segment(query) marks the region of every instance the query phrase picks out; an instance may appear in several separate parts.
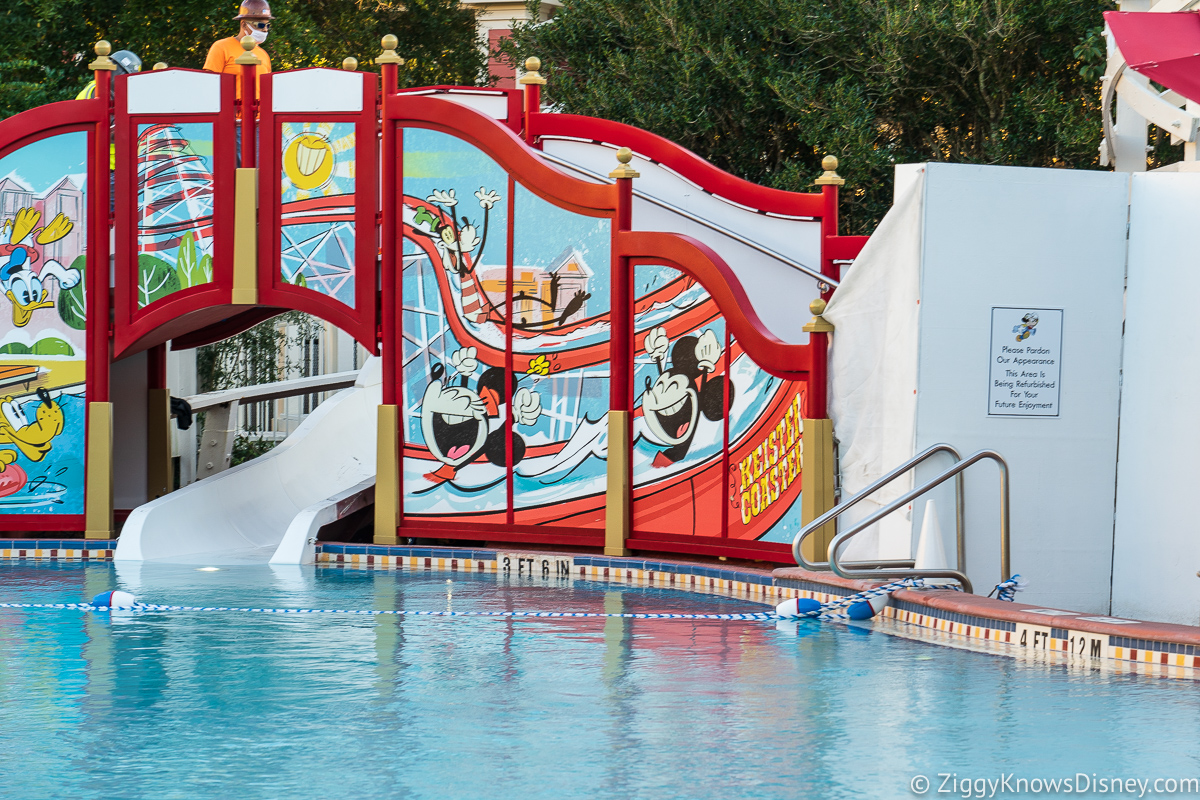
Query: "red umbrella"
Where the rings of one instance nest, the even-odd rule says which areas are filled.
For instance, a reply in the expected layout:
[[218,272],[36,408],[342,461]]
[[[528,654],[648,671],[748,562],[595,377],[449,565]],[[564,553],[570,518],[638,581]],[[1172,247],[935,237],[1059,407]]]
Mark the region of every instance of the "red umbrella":
[[1106,11],[1104,17],[1120,51],[1131,69],[1193,101],[1200,102],[1200,12],[1159,13]]

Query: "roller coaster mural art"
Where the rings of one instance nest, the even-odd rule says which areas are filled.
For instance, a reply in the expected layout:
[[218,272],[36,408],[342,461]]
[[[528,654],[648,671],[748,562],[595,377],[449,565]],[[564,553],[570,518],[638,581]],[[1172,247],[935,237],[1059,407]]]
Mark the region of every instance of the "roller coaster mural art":
[[[665,139],[609,121],[540,111],[538,65],[531,59],[520,91],[467,87],[397,88],[398,57],[389,49],[380,58],[382,80],[356,69],[307,69],[264,76],[253,114],[238,106],[235,77],[174,68],[118,78],[110,104],[106,45],[96,58],[97,99],[53,104],[0,122],[0,271],[7,307],[0,316],[0,518],[7,530],[79,530],[101,538],[113,534],[110,364],[149,350],[151,391],[164,391],[163,346],[191,347],[228,336],[290,308],[336,323],[383,359],[375,536],[380,543],[407,537],[506,541],[786,559],[791,536],[832,501],[831,456],[824,384],[827,325],[818,314],[801,329],[810,301],[827,295],[865,240],[836,235],[837,177],[829,163],[817,194],[769,190],[733,178]],[[114,129],[116,202],[110,215],[107,146]],[[116,243],[113,282],[107,277],[109,227]],[[795,244],[796,261],[778,254]]]

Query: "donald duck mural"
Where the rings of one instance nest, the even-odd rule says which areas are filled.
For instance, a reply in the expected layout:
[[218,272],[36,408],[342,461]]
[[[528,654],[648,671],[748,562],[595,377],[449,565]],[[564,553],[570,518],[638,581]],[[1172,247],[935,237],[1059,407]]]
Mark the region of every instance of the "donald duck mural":
[[13,324],[17,327],[26,327],[36,310],[54,307],[47,284],[49,279],[54,279],[62,290],[70,289],[79,283],[82,277],[79,269],[67,268],[54,259],[48,259],[38,268],[40,254],[31,246],[23,243],[32,233],[35,243],[44,246],[64,238],[73,229],[73,224],[62,212],[55,216],[49,225],[39,228],[41,214],[33,208],[20,208],[13,219],[4,221],[0,229],[0,236],[7,232],[9,241],[0,245],[0,291],[11,302]]

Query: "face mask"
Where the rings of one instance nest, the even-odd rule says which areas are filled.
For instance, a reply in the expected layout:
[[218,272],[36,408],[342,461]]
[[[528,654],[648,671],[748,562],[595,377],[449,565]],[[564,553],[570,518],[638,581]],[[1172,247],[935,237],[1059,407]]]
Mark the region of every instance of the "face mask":
[[264,31],[259,31],[254,29],[250,29],[249,34],[257,44],[262,44],[267,39],[268,33]]

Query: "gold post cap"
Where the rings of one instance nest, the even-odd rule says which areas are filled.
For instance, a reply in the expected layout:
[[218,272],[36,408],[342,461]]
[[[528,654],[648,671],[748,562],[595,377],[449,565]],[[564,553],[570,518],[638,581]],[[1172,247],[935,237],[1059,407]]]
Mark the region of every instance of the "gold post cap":
[[358,62],[356,58],[352,57],[348,57],[343,60],[341,67],[344,71],[356,71],[358,67]]
[[154,71],[164,70],[169,68],[169,65],[165,62],[160,61],[156,63],[153,67]]
[[518,83],[524,85],[545,85],[546,81],[540,74],[541,62],[539,58],[530,56],[524,63],[524,68],[526,72],[522,77],[518,79]]
[[832,155],[828,155],[823,158],[822,163],[823,174],[814,181],[815,185],[832,185],[839,186],[844,185],[845,181],[840,177],[836,171],[838,166],[838,159]]
[[116,63],[108,56],[112,51],[112,46],[108,41],[102,39],[97,42],[94,47],[94,51],[97,57],[93,61],[89,63],[89,69],[93,71],[115,71],[117,67]]
[[826,301],[819,297],[810,303],[809,308],[810,312],[814,315],[810,322],[804,325],[802,330],[809,333],[829,333],[834,331],[834,326],[826,320],[822,315],[827,305]]
[[256,66],[261,64],[260,59],[253,55],[252,51],[256,48],[257,44],[251,36],[247,35],[240,40],[240,44],[245,52],[236,58],[234,63],[240,65],[252,65]]
[[640,177],[640,174],[629,165],[633,157],[633,153],[631,149],[627,147],[621,147],[615,155],[620,165],[609,174],[609,178],[622,179],[627,179]]
[[396,36],[389,34],[382,37],[381,43],[383,51],[375,60],[376,65],[389,64],[403,65],[404,61],[396,52],[396,48],[398,45],[398,40]]

